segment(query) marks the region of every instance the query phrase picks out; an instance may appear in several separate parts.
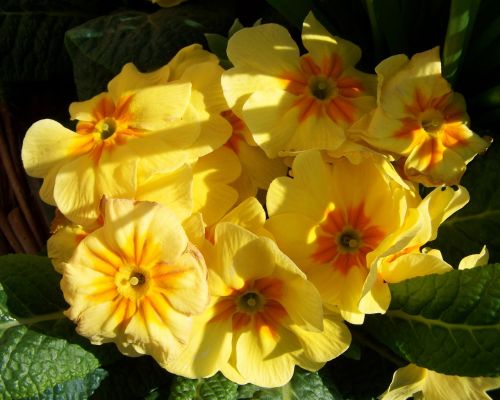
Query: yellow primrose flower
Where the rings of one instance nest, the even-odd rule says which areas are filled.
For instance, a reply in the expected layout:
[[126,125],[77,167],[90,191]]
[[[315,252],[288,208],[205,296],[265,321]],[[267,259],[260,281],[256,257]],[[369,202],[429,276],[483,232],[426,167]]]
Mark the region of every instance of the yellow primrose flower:
[[410,364],[399,369],[394,373],[392,381],[387,391],[380,396],[380,400],[405,400],[411,398],[423,400],[443,400],[456,399],[479,400],[492,400],[485,391],[500,388],[500,377],[466,377],[447,375],[423,368],[414,364]]
[[467,126],[469,121],[464,99],[461,95],[453,92],[449,83],[442,76],[438,47],[425,52],[416,54],[409,60],[405,55],[396,55],[381,62],[376,68],[379,80],[378,91],[378,107],[371,117],[368,127],[364,130],[365,122],[360,122],[361,128],[354,126],[353,130],[358,132],[359,137],[376,148],[400,156],[404,158],[404,173],[410,179],[432,187],[444,184],[457,184],[465,170],[467,164],[477,154],[486,150],[490,141],[475,134]]
[[205,263],[202,255],[189,241],[178,219],[169,209],[155,203],[110,199],[104,203],[104,225],[85,237],[79,244],[70,260],[64,264],[61,285],[65,299],[70,306],[65,314],[77,324],[78,333],[88,338],[95,344],[113,341],[125,355],[151,354],[163,367],[187,341],[191,332],[192,316],[201,313],[206,307],[209,299]]
[[228,141],[225,145],[234,151],[241,163],[241,174],[237,181],[231,185],[237,189],[239,196],[239,202],[256,195],[259,189],[267,190],[272,180],[279,176],[286,175],[288,168],[281,159],[269,159],[262,149],[258,147],[244,122],[231,111],[226,111],[223,114],[231,124],[232,128],[232,134]]
[[284,27],[274,24],[267,24],[239,30],[228,41],[227,55],[235,67],[223,73],[222,85],[227,102],[236,115],[247,124],[256,142],[270,158],[307,149],[335,150],[346,140],[346,130],[363,115],[375,107],[375,81],[373,76],[358,71],[354,67],[361,57],[361,50],[350,42],[331,35],[320,25],[311,12],[303,23],[302,42],[308,53],[300,56],[298,47]]
[[362,323],[365,311],[359,309],[359,303],[371,263],[370,258],[371,253],[387,255],[403,250],[422,227],[423,222],[414,208],[418,201],[418,192],[401,185],[384,172],[384,167],[378,164],[388,162],[382,159],[363,159],[356,165],[343,158],[335,160],[331,165],[323,161],[319,152],[311,151],[297,155],[293,165],[293,177],[277,178],[270,186],[267,199],[267,208],[270,217],[265,226],[274,236],[279,246],[306,274],[318,289],[326,303],[338,306],[344,319],[352,323]]
[[176,374],[193,378],[211,376],[219,370],[231,380],[240,384],[251,383],[265,387],[282,386],[291,379],[295,364],[309,370],[317,370],[327,361],[336,357],[348,348],[350,340],[350,333],[338,314],[324,314],[320,294],[293,262],[280,251],[272,240],[256,236],[243,228],[230,223],[221,223],[216,227],[214,252],[207,260],[209,268],[209,288],[212,302],[206,312],[196,318],[192,336],[183,352],[167,366],[168,370]]
[[41,198],[48,203],[57,206],[61,212],[76,223],[89,224],[97,218],[100,198],[104,195],[117,197],[134,191],[137,161],[141,160],[143,169],[146,162],[156,168],[173,168],[182,164],[186,156],[179,151],[178,139],[160,133],[177,126],[187,107],[191,93],[191,83],[183,82],[132,90],[133,80],[128,81],[129,75],[126,68],[108,84],[109,92],[102,93],[87,101],[70,104],[71,118],[79,120],[75,133],[53,120],[41,120],[31,126],[25,137],[22,150],[23,165],[30,176],[45,178],[40,193]]

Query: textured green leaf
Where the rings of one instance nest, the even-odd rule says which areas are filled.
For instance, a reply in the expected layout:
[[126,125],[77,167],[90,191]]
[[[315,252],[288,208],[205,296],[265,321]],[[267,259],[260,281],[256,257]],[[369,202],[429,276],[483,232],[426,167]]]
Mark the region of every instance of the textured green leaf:
[[500,263],[466,270],[456,270],[440,275],[431,275],[412,279],[390,285],[392,299],[390,307],[386,314],[367,317],[366,324],[368,330],[381,341],[410,362],[445,374],[465,376],[500,376],[500,340]]
[[443,67],[443,75],[449,82],[453,84],[457,78],[462,61],[467,50],[469,41],[481,0],[452,0],[451,3],[447,32],[444,44],[442,59]]
[[475,253],[479,253],[483,245],[486,245],[490,253],[490,262],[496,262],[500,261],[500,220],[500,173],[500,143],[494,142],[485,155],[478,156],[468,165],[467,170],[461,182],[470,192],[470,202],[462,209],[454,214],[439,227],[437,240],[431,242],[430,246],[442,250],[445,260],[456,266],[463,257]]
[[190,2],[174,7],[160,10],[152,14],[136,11],[128,11],[101,16],[67,32],[65,40],[66,47],[72,59],[77,90],[80,98],[85,99],[105,90],[107,82],[121,70],[122,66],[128,62],[134,62],[140,70],[149,71],[160,67],[167,63],[179,49],[193,43],[207,44],[203,33],[226,33],[234,19],[230,4],[223,6],[221,0],[201,3]]
[[0,257],[0,392],[5,399],[52,396],[56,393],[58,398],[82,398],[81,393],[89,393],[96,384],[95,378],[85,378],[102,364],[113,361],[121,357],[113,345],[93,346],[85,339],[76,334],[73,324],[63,316],[62,311],[67,307],[59,288],[60,276],[54,271],[49,259],[45,257],[22,255],[8,255]]
[[169,400],[233,400],[237,399],[237,391],[238,385],[226,379],[222,374],[219,373],[207,379],[189,379],[178,376],[175,379],[172,385]]
[[79,400],[89,398],[99,386],[106,377],[108,372],[103,369],[97,368],[82,378],[78,378],[58,384],[53,387],[47,389],[39,396],[32,397],[28,399],[58,400]]
[[58,78],[62,75],[71,73],[71,64],[64,47],[64,35],[67,30],[78,25],[91,18],[98,12],[102,12],[102,4],[93,0],[88,2],[72,0],[58,1],[53,0],[33,1],[4,0],[0,6],[0,55],[0,82],[6,83],[42,81]]
[[338,400],[342,399],[340,393],[331,386],[327,388],[319,374],[296,368],[294,375],[289,383],[281,387],[275,388],[262,388],[250,384],[238,387],[238,399],[269,400]]

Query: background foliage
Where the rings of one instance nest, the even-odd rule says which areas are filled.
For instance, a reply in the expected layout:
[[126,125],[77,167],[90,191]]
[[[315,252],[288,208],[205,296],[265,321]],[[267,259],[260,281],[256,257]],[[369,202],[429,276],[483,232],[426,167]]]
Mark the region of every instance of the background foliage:
[[[0,6],[0,101],[8,106],[16,125],[19,144],[26,128],[37,119],[52,118],[68,123],[67,106],[71,101],[86,99],[100,92],[125,63],[134,62],[144,72],[165,64],[181,47],[196,42],[208,46],[204,33],[226,35],[236,17],[247,27],[262,17],[264,22],[276,22],[287,26],[294,37],[299,37],[302,20],[310,8],[331,32],[358,44],[364,50],[360,68],[370,72],[384,58],[401,52],[409,55],[441,45],[444,76],[466,97],[473,130],[496,139],[489,151],[472,162],[462,182],[470,192],[471,202],[441,226],[437,240],[429,245],[441,250],[446,260],[456,267],[463,256],[478,252],[485,243],[489,247],[491,264],[500,262],[500,177],[500,147],[498,135],[500,122],[500,4],[497,0],[357,0],[348,2],[339,0],[198,1],[192,0],[170,9],[161,9],[143,0],[4,0]],[[59,289],[59,276],[44,256],[10,255],[0,257],[0,399],[123,399],[128,398],[173,399],[373,399],[386,388],[395,369],[409,361],[444,373],[470,376],[499,375],[500,342],[500,263],[472,270],[451,272],[447,277],[429,276],[391,285],[392,303],[387,315],[369,317],[365,326],[352,328],[354,340],[350,350],[317,373],[298,370],[291,382],[282,388],[264,389],[249,385],[238,387],[219,374],[209,379],[192,380],[168,375],[149,357],[125,358],[111,345],[93,346],[74,332],[74,327],[62,314],[66,306]]]

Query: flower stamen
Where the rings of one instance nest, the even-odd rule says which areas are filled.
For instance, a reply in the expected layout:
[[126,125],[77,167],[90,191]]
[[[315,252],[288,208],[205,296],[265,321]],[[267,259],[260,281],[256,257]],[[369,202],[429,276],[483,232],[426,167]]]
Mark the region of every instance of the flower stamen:
[[102,121],[102,123],[100,129],[100,136],[101,140],[105,140],[112,136],[115,133],[116,129],[116,121],[112,118],[107,118]]
[[144,275],[141,273],[137,273],[137,272],[132,274],[129,280],[130,285],[134,287],[136,286],[140,286],[144,284],[146,280]]

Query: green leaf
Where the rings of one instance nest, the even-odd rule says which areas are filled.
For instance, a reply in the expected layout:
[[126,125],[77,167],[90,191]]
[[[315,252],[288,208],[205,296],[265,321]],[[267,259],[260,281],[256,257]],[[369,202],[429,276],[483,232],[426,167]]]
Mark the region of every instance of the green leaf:
[[79,393],[89,393],[96,384],[96,377],[87,376],[104,363],[111,362],[121,357],[113,345],[93,346],[84,338],[76,334],[74,326],[61,312],[67,308],[59,288],[60,277],[54,270],[49,259],[45,257],[22,255],[0,256],[0,391],[6,399],[42,396],[57,392],[71,399],[71,395],[82,397]]
[[103,12],[108,10],[120,3],[112,0],[104,2],[97,0],[45,0],[41,1],[33,0],[2,0],[0,7],[0,55],[0,81],[4,84],[22,82],[47,81],[53,79],[60,79],[62,75],[71,75],[71,63],[64,47],[64,34],[68,30]]
[[190,400],[194,399],[199,400],[231,400],[236,399],[238,385],[225,378],[222,374],[219,373],[207,379],[189,379],[177,376],[172,385],[169,400]]
[[32,12],[9,13],[0,11],[0,53],[0,81],[4,83],[11,83],[29,81],[42,81],[49,80],[68,73],[71,69],[70,61],[64,48],[63,40],[65,31],[83,22],[86,18],[74,13],[60,13]]
[[268,3],[273,7],[282,15],[294,26],[300,29],[302,28],[302,24],[307,14],[311,9],[313,1],[311,0],[296,1],[282,0],[267,0]]
[[481,0],[452,0],[451,3],[447,32],[444,44],[442,61],[443,65],[443,76],[452,84],[456,81],[463,58],[468,46],[469,41]]
[[[385,58],[392,55],[404,53],[410,56],[417,52],[424,51],[441,44],[445,34],[445,25],[437,23],[433,24],[428,21],[442,21],[448,18],[449,1],[441,0],[422,0],[417,2],[394,0],[364,0],[359,2],[364,6],[369,21],[364,22],[365,16],[358,12],[356,16],[350,16],[338,17],[346,27],[338,31],[343,36],[345,31],[357,29],[356,37],[349,35],[363,50],[363,58],[372,58],[371,66],[373,67]],[[344,2],[338,1],[334,3],[341,3],[348,4],[352,9],[357,2]],[[332,4],[326,0],[321,1],[325,3]],[[371,26],[371,32],[365,29]],[[366,40],[371,38],[372,42]],[[334,11],[330,14],[334,16]]]
[[65,44],[73,63],[75,80],[79,96],[82,100],[91,97],[105,90],[107,84],[121,69],[124,64],[132,61],[141,71],[150,71],[165,65],[181,48],[194,43],[206,44],[205,32],[225,34],[235,18],[230,6],[221,6],[221,0],[202,3],[191,2],[170,8],[162,9],[152,14],[136,11],[128,11],[101,16],[66,32]]
[[468,165],[466,173],[462,179],[461,184],[467,188],[470,194],[470,201],[465,207],[454,214],[439,227],[437,240],[433,241],[429,245],[442,251],[445,259],[453,265],[457,265],[462,258],[470,254],[479,253],[483,245],[486,245],[490,253],[490,262],[500,262],[500,237],[498,233],[500,229],[500,176],[498,172],[500,168],[500,144],[495,141],[485,155],[478,156]]
[[366,328],[382,342],[409,361],[418,365],[444,374],[466,376],[500,376],[500,340],[500,263],[466,270],[456,270],[440,275],[431,275],[407,280],[390,286],[392,300],[387,314],[367,317]]
[[318,373],[311,372],[296,368],[293,376],[290,382],[282,387],[274,388],[263,388],[250,384],[239,387],[237,399],[268,400],[338,400],[342,399],[340,393],[332,386],[327,387]]
[[97,368],[82,378],[78,378],[55,385],[54,387],[48,388],[39,396],[32,397],[32,399],[55,400],[73,400],[89,398],[99,386],[106,377],[108,372],[103,369]]

